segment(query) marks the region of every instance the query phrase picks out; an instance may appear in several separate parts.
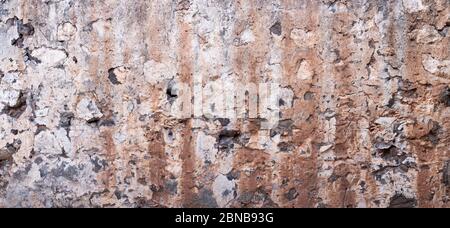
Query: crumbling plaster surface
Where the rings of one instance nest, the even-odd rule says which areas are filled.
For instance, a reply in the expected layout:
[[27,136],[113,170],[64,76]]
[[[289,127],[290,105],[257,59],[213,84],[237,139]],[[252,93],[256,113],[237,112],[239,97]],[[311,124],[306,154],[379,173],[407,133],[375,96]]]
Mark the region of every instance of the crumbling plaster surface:
[[0,0],[0,207],[450,207],[450,63],[449,48],[450,2],[446,0],[165,0],[126,1],[111,0]]

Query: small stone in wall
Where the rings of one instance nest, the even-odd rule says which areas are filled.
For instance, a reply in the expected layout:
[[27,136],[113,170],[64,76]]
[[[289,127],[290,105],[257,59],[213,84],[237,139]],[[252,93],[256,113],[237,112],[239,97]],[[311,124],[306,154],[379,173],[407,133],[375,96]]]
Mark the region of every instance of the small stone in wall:
[[79,118],[86,120],[89,123],[94,122],[98,120],[103,117],[103,115],[97,106],[94,100],[93,100],[89,98],[83,98],[78,104],[77,109],[77,113]]
[[107,161],[96,156],[92,156],[91,155],[90,160],[92,164],[92,171],[96,173],[98,173],[103,170],[108,166],[108,162]]
[[415,13],[424,10],[426,7],[423,5],[422,0],[403,0],[403,5],[407,12],[410,13]]
[[190,6],[190,4],[191,4],[189,0],[182,0],[178,2],[176,9],[178,11],[182,11],[189,10]]
[[118,82],[117,76],[114,72],[114,70],[116,69],[112,68],[108,70],[108,78],[112,84],[117,85],[122,83],[119,80]]
[[292,133],[293,123],[294,123],[292,120],[288,119],[287,120],[283,120],[279,121],[277,127],[274,128],[270,130],[270,136],[273,137],[277,135],[285,136],[293,134]]
[[423,56],[423,60],[422,63],[425,70],[432,74],[436,74],[437,76],[448,77],[449,77],[450,73],[450,60],[442,60],[436,59],[429,55],[425,56]]
[[59,66],[59,65],[63,64],[68,55],[67,54],[64,50],[49,48],[45,47],[41,47],[41,48],[34,49],[30,54],[33,58],[37,58],[40,62],[46,66],[51,67]]
[[49,130],[45,127],[46,128],[38,129],[38,132],[40,132],[36,134],[34,143],[33,147],[35,151],[41,154],[52,155],[60,155],[63,153],[63,149],[61,146],[60,142],[54,134]]
[[0,102],[10,107],[14,107],[17,106],[20,101],[21,93],[20,91],[13,89],[4,89],[0,90]]
[[240,171],[233,169],[228,173],[226,175],[227,179],[231,181],[232,180],[238,180],[240,177]]
[[284,152],[288,153],[292,152],[295,148],[295,147],[292,142],[281,142],[277,145],[278,147],[280,152]]
[[298,47],[307,48],[312,48],[317,42],[317,38],[315,34],[313,32],[302,29],[293,29],[290,34],[290,37]]
[[314,93],[309,91],[308,91],[304,93],[304,97],[303,95],[305,101],[309,101],[313,100],[314,96]]
[[25,23],[25,24],[20,20],[17,26],[17,30],[20,35],[26,36],[30,36],[34,34],[34,27],[30,24],[32,23]]
[[301,80],[309,80],[313,78],[314,73],[312,69],[310,64],[306,61],[301,61],[299,68],[297,72],[297,78]]
[[292,108],[295,95],[293,90],[291,89],[293,88],[286,87],[284,88],[282,88],[280,92],[280,98],[278,103],[281,108]]
[[442,37],[439,33],[433,26],[427,25],[418,31],[417,32],[417,42],[424,44],[428,44],[437,42],[441,40],[442,38]]
[[71,39],[73,35],[77,32],[77,28],[72,24],[70,22],[67,22],[60,24],[57,29],[57,37],[58,41],[67,41]]
[[234,41],[234,45],[237,46],[241,46],[246,45],[255,41],[255,36],[251,28],[248,28],[241,32],[239,38],[238,38]]
[[235,188],[235,184],[234,182],[223,175],[219,175],[214,181],[212,186],[215,199],[216,199],[219,206],[226,206],[234,197]]
[[77,181],[77,177],[79,174],[79,172],[80,168],[76,166],[70,164],[66,162],[63,162],[55,168],[50,171],[51,174],[55,177],[61,177],[66,179],[70,181]]

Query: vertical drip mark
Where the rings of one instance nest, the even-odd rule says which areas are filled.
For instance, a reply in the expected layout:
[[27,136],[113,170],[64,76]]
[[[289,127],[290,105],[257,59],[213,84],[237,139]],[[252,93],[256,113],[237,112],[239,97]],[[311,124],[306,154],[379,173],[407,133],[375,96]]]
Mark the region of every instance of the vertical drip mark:
[[196,206],[196,202],[194,201],[196,197],[195,189],[196,185],[195,178],[195,159],[192,146],[193,139],[191,125],[191,120],[187,120],[184,127],[182,131],[182,135],[183,140],[182,145],[182,150],[180,154],[180,158],[182,161],[182,172],[181,189],[182,205],[185,207],[189,207]]
[[[371,150],[366,145],[370,142],[369,125],[368,104],[367,106],[368,98],[365,92],[366,84],[370,77],[370,65],[373,60],[375,51],[375,47],[372,43],[373,39],[373,33],[367,30],[367,25],[374,18],[370,18],[359,26],[355,26],[359,35],[353,38],[356,40],[366,40],[358,43],[361,49],[357,50],[354,59],[361,59],[362,61],[354,64],[355,72],[355,93],[356,97],[353,108],[357,110],[358,116],[355,127],[355,142],[357,146],[353,148],[351,157],[355,158],[359,157],[361,159],[354,159],[358,175],[357,182],[352,184],[353,189],[355,192],[355,207],[362,208],[371,207],[371,197],[377,194],[375,186],[376,186],[375,180],[368,169],[368,164],[371,164]],[[355,15],[359,18],[363,17],[372,6],[368,3],[366,6],[362,5],[360,10],[357,11]],[[370,16],[376,9],[371,8]],[[361,23],[362,19],[358,22]]]
[[[261,124],[263,121],[259,115],[261,111],[258,106],[259,80],[261,70],[266,60],[267,44],[264,43],[269,33],[268,28],[264,27],[265,23],[262,16],[265,12],[256,10],[264,3],[256,2],[239,2],[236,6],[236,16],[243,19],[234,26],[236,38],[239,40],[239,44],[235,44],[235,58],[233,61],[233,66],[236,72],[236,75],[240,76],[239,80],[244,87],[246,92],[244,102],[237,100],[237,106],[238,110],[237,117],[240,118],[237,122],[239,130],[242,134],[247,134],[250,141],[241,147],[236,149],[233,161],[233,167],[235,170],[246,174],[241,176],[237,182],[237,193],[238,193],[236,205],[240,207],[255,206],[275,206],[271,198],[272,190],[271,182],[272,178],[271,165],[267,151],[260,146],[260,137],[262,137]],[[245,40],[244,34],[251,36],[251,39]],[[261,199],[256,199],[258,195],[263,196]],[[244,170],[248,166],[251,170]]]
[[[333,172],[328,180],[336,190],[330,194],[331,202],[333,207],[355,207],[355,190],[351,188],[356,184],[348,182],[348,179],[359,179],[359,173],[355,172],[355,164],[353,159],[354,155],[348,153],[355,151],[354,145],[357,145],[356,138],[357,122],[359,119],[359,114],[353,114],[351,110],[355,108],[354,104],[360,98],[355,93],[357,88],[353,85],[356,76],[355,67],[353,61],[353,53],[357,52],[352,47],[352,37],[348,34],[333,33],[336,44],[334,51],[337,56],[334,62],[333,70],[335,77],[336,92],[330,97],[332,99],[336,98],[336,106],[334,110],[325,110],[324,116],[333,116],[330,118],[335,118],[335,135],[334,148],[335,160],[333,166]],[[335,27],[336,25],[348,27],[352,24],[352,20],[353,14],[346,11],[334,14],[334,20],[333,31],[340,29]]]
[[[108,67],[111,63],[109,52],[111,49],[111,31],[113,28],[106,24],[106,21],[99,21],[98,18],[100,14],[96,10],[100,7],[88,7],[89,9],[93,9],[93,12],[88,13],[89,23],[96,21],[96,23],[102,23],[103,27],[104,32],[100,35],[94,29],[90,33],[91,37],[89,44],[91,44],[88,48],[94,53],[88,61],[88,73],[90,77],[96,85],[99,85],[95,91],[93,91],[91,95],[96,98],[96,100],[103,111],[107,108],[109,111],[108,105],[112,105],[112,94],[109,87],[109,83],[105,83],[105,80],[109,80],[105,77]],[[115,163],[117,158],[117,149],[112,135],[114,131],[109,128],[100,128],[100,136],[103,140],[104,138],[103,147],[106,153],[106,159],[108,163],[107,169],[103,178],[105,185],[104,187],[112,196],[114,191],[111,191],[117,187],[117,168]]]
[[[435,199],[436,189],[438,189],[440,184],[439,179],[436,175],[442,168],[442,162],[439,157],[439,151],[435,145],[430,145],[416,139],[407,139],[406,143],[416,157],[417,168],[415,189],[415,193],[417,196],[417,206],[421,208],[429,208],[442,206],[435,203],[439,201],[432,201]],[[424,74],[422,66],[422,53],[426,52],[422,46],[417,44],[417,40],[405,39],[406,34],[402,34],[402,44],[405,46],[397,49],[404,50],[404,54],[402,54],[404,65],[402,68],[402,82],[412,82],[416,84]],[[425,117],[415,108],[419,105],[415,102],[410,104],[410,112],[402,112],[401,114],[403,118],[412,118],[416,123],[420,122],[420,118]],[[414,23],[417,19],[411,14],[407,14],[405,20],[402,24],[403,26],[402,31],[406,33],[415,25]],[[422,93],[417,96],[421,97],[425,97],[427,96],[426,92],[421,89],[417,89],[416,93]],[[431,113],[424,113],[429,115],[431,123],[434,123],[434,115]]]
[[[100,57],[103,61],[101,62],[100,73],[101,74],[96,76],[101,78],[98,79],[103,82],[103,81],[108,80],[105,76],[108,71],[110,65],[111,67],[111,61],[110,57],[113,50],[112,45],[114,37],[112,37],[112,32],[114,28],[112,27],[113,23],[109,23],[104,26],[105,31],[104,36],[101,41],[102,45]],[[112,182],[107,189],[109,190],[118,188],[117,183],[118,173],[116,162],[117,156],[117,152],[115,143],[111,135],[115,132],[115,129],[101,129],[102,133],[106,135],[108,155],[108,160],[110,160],[110,165],[111,165],[108,169],[108,175]],[[99,102],[103,111],[108,110],[114,110],[113,104],[114,106],[113,97],[114,97],[111,84],[106,82],[101,84],[105,85],[103,87],[105,96]],[[109,112],[107,115],[111,115]]]
[[148,163],[148,167],[145,171],[144,177],[148,177],[150,181],[150,188],[153,194],[152,197],[152,201],[160,203],[168,196],[164,193],[166,180],[168,178],[168,174],[166,170],[167,162],[167,157],[165,151],[165,146],[163,133],[160,131],[151,131],[146,133],[146,137],[148,142],[148,148],[150,159]]
[[292,143],[292,151],[288,153],[277,153],[277,165],[273,175],[277,177],[276,182],[278,187],[274,194],[278,195],[278,201],[282,207],[314,207],[317,200],[317,152],[313,144],[318,140],[316,131],[317,127],[317,113],[315,110],[317,96],[310,97],[308,102],[304,100],[303,94],[315,94],[314,80],[317,80],[317,76],[313,75],[306,80],[298,80],[297,73],[299,69],[299,63],[304,62],[310,65],[311,69],[320,66],[318,58],[315,51],[308,48],[305,43],[296,43],[291,34],[300,29],[306,29],[314,32],[318,23],[318,18],[317,13],[319,10],[317,2],[306,2],[306,7],[297,8],[297,3],[283,0],[281,3],[281,9],[290,9],[289,13],[282,11],[281,22],[282,29],[281,52],[282,60],[281,64],[282,78],[280,78],[280,85],[285,91],[290,90],[295,94],[300,94],[299,98],[292,100],[292,108],[289,103],[287,108],[280,107],[280,123],[287,121],[292,121],[292,125],[290,130],[292,135],[287,137],[288,143]]
[[[195,206],[197,202],[195,202],[196,197],[195,186],[196,188],[195,175],[195,155],[193,152],[193,140],[192,123],[190,117],[182,122],[182,142],[180,154],[180,158],[182,162],[181,192],[182,204],[184,207]],[[185,85],[191,86],[192,76],[192,35],[192,29],[186,21],[183,21],[186,19],[179,14],[177,20],[179,41],[178,46],[178,63],[179,81]]]
[[326,7],[322,6],[320,10],[323,20],[320,27],[321,47],[323,47],[321,55],[321,59],[324,61],[319,81],[320,91],[320,104],[319,111],[321,114],[318,119],[322,136],[322,141],[319,145],[318,158],[318,167],[319,171],[318,176],[318,197],[323,201],[317,206],[330,206],[333,202],[330,201],[329,196],[333,190],[333,186],[329,184],[328,180],[331,176],[334,168],[333,164],[335,159],[335,155],[333,147],[335,143],[336,119],[333,115],[327,118],[323,114],[329,112],[334,113],[336,108],[335,97],[335,73],[333,69],[333,63],[336,59],[336,53],[334,49],[332,26],[333,17]]
[[107,131],[103,131],[100,136],[105,140],[104,143],[104,147],[106,151],[106,158],[109,165],[108,164],[108,169],[106,170],[105,175],[103,178],[105,189],[110,191],[112,187],[113,188],[116,187],[116,180],[115,176],[116,168],[114,162],[115,164],[115,159],[116,149],[114,141],[112,137],[111,132]]
[[[161,120],[161,114],[158,110],[162,108],[160,102],[160,98],[166,91],[165,85],[164,81],[157,83],[146,83],[140,86],[149,92],[138,99],[150,101],[149,113],[153,112],[155,115],[151,117],[151,121],[144,121],[148,124],[141,126],[145,129],[147,136],[147,140],[149,143],[148,150],[151,156],[146,175],[148,175],[151,182],[150,190],[152,191],[152,201],[156,202],[162,205],[174,205],[176,202],[176,194],[180,194],[180,190],[176,187],[168,192],[168,183],[172,183],[173,179],[177,177],[178,173],[173,173],[168,166],[173,162],[173,156],[179,155],[181,160],[181,154],[175,154],[171,156],[171,145],[165,142],[164,129],[164,125]],[[145,2],[139,4],[144,22],[144,30],[140,31],[142,45],[145,46],[140,53],[143,66],[147,65],[151,67],[155,64],[165,64],[169,65],[172,61],[170,57],[175,51],[167,44],[164,36],[170,33],[170,25],[172,18],[166,17],[169,3],[162,4],[155,2]],[[129,64],[130,55],[124,53],[123,57],[125,64]],[[132,21],[132,26],[136,29],[141,28],[139,22]],[[177,130],[169,126],[170,134],[174,134]],[[145,76],[148,74],[147,70],[144,66],[142,70]],[[165,75],[164,80],[168,80],[172,75]],[[138,59],[133,59],[132,65],[137,63]],[[181,145],[180,151],[184,149],[184,145]],[[149,75],[152,77],[157,77],[160,75]],[[126,52],[129,52],[129,44]],[[131,26],[127,23],[126,27]],[[181,195],[183,194],[183,190],[181,190]],[[180,134],[184,135],[184,131]],[[133,53],[137,54],[135,50]]]

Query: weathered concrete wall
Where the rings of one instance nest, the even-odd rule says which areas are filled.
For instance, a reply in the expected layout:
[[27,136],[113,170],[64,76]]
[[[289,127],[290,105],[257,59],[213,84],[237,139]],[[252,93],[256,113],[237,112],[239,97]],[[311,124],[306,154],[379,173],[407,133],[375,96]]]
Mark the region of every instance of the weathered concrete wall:
[[449,50],[450,0],[217,0],[0,0],[0,207],[400,207],[450,207],[450,61]]

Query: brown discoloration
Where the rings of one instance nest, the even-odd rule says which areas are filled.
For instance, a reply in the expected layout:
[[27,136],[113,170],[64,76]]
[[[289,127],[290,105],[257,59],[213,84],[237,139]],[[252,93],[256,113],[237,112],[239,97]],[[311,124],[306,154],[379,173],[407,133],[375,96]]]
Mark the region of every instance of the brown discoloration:
[[343,163],[336,166],[333,171],[332,175],[329,177],[328,181],[331,182],[334,190],[331,194],[331,196],[334,200],[330,206],[333,207],[340,207],[344,208],[351,207],[356,207],[355,202],[355,192],[351,188],[357,184],[357,180],[359,179],[355,173],[354,169],[349,165]]
[[[182,122],[183,129],[181,135],[182,139],[183,139],[179,153],[182,164],[181,191],[182,205],[186,207],[195,206],[196,202],[192,202],[197,192],[195,179],[195,157],[193,149],[193,136],[191,119],[186,121]],[[189,24],[183,21],[185,19],[181,16],[177,18],[179,39],[178,48],[179,48],[177,52],[179,65],[178,68],[179,75],[179,80],[190,85],[192,84],[192,60],[190,56],[192,52],[192,30]]]
[[[336,103],[335,117],[336,119],[336,134],[334,151],[337,160],[349,161],[338,165],[334,168],[332,176],[337,178],[336,182],[332,185],[337,184],[335,191],[337,193],[333,201],[333,207],[355,207],[355,194],[351,188],[355,183],[349,183],[347,179],[348,175],[359,175],[353,172],[351,161],[350,159],[354,157],[354,153],[358,151],[357,133],[358,127],[358,121],[360,120],[359,113],[354,113],[351,111],[357,107],[354,103],[363,103],[358,101],[357,90],[359,89],[352,83],[358,81],[357,75],[354,69],[354,65],[351,61],[355,52],[360,50],[353,50],[350,46],[354,42],[353,37],[348,34],[344,34],[336,33],[333,38],[338,42],[336,44],[338,56],[337,65],[334,69],[333,75],[335,75],[336,87],[335,95]],[[334,24],[333,31],[347,30],[351,25],[354,19],[352,14],[348,13],[341,13],[334,16]]]
[[288,199],[283,199],[282,202],[284,207],[296,207],[309,208],[314,207],[317,202],[317,194],[316,183],[317,173],[313,170],[317,170],[317,151],[311,151],[312,155],[310,158],[303,158],[297,155],[288,155],[281,160],[281,165],[279,174],[278,174],[281,181],[279,184],[281,188],[281,192],[287,192],[293,188],[297,191],[298,197],[291,201]]
[[[424,143],[422,138],[430,133],[428,126],[420,126],[424,123],[416,123],[414,129],[416,132],[420,131],[423,127],[428,128],[422,133],[418,133],[423,137],[417,138],[415,137],[409,140],[412,152],[417,156],[418,160],[417,187],[417,202],[418,206],[428,208],[437,206],[433,201],[437,190],[441,184],[437,175],[439,169],[441,168],[439,163],[441,160],[439,157],[439,151],[435,146],[430,143]],[[405,59],[405,74],[404,79],[416,83],[424,79],[423,76],[427,74],[427,73],[422,66],[422,55],[417,53],[426,53],[429,51],[424,47],[416,42],[418,40],[409,40],[406,42]],[[413,29],[417,22],[416,18],[412,15],[408,15],[406,19],[406,27],[409,31]],[[417,90],[415,90],[417,96],[426,98],[431,95],[420,85]],[[420,113],[409,114],[408,118],[417,121],[417,118],[421,118]],[[417,104],[411,103],[410,107],[412,111],[416,111]]]
[[270,198],[254,199],[253,197],[249,200],[247,199],[243,200],[243,196],[249,194],[253,196],[255,193],[260,192],[266,195],[270,196],[272,188],[269,184],[272,178],[272,172],[270,166],[269,158],[268,154],[263,151],[244,148],[237,151],[234,160],[234,167],[241,173],[238,185],[240,197],[236,203],[236,207],[262,206],[268,204],[271,199]]
[[179,27],[178,31],[180,36],[178,45],[179,49],[178,51],[179,67],[179,72],[180,76],[179,80],[182,82],[191,84],[192,80],[192,65],[193,65],[191,57],[189,56],[192,51],[192,32],[193,32],[190,25],[184,22],[179,22]]
[[[279,169],[278,185],[281,187],[277,194],[283,194],[288,193],[291,189],[295,189],[298,194],[296,198],[290,201],[285,197],[282,198],[283,206],[288,207],[314,207],[317,202],[317,172],[318,168],[317,163],[318,150],[315,144],[320,142],[320,136],[317,131],[317,126],[318,114],[317,110],[318,100],[318,88],[313,85],[317,83],[317,76],[320,72],[317,67],[320,61],[315,50],[298,48],[290,36],[291,32],[295,29],[299,29],[303,28],[312,30],[317,26],[319,19],[319,13],[318,5],[314,2],[307,2],[308,11],[317,12],[312,14],[306,13],[300,9],[288,14],[283,14],[282,21],[284,36],[282,43],[282,52],[284,61],[282,62],[283,72],[283,78],[281,81],[283,87],[292,88],[295,94],[299,94],[298,98],[294,100],[292,109],[282,110],[282,117],[288,119],[292,118],[295,126],[291,140],[295,147],[294,153],[283,156],[280,162],[281,166]],[[306,61],[312,66],[315,73],[311,80],[300,82],[296,77],[300,61]],[[289,8],[294,7],[295,3],[288,1],[282,1],[283,8]],[[315,94],[310,101],[305,100],[303,94],[308,92]],[[305,148],[306,152],[309,156],[300,155],[299,147]],[[301,21],[296,17],[301,16]]]
[[191,125],[190,121],[188,121],[182,133],[183,142],[182,147],[180,153],[180,158],[182,161],[182,166],[181,189],[181,194],[183,206],[188,207],[195,205],[196,202],[192,202],[196,193],[195,172],[195,158],[193,152],[192,143],[191,143],[193,139]]
[[[166,58],[168,58],[167,54],[169,54],[163,50],[167,48],[166,36],[169,31],[165,29],[168,24],[168,22],[159,16],[160,9],[156,10],[152,10],[149,12],[147,14],[145,31],[143,31],[145,35],[144,37],[145,39],[146,49],[144,49],[148,52],[143,55],[149,57],[147,58],[152,59],[157,62],[160,62]],[[151,5],[147,7],[155,7],[155,5]]]
[[[258,87],[260,82],[261,74],[268,59],[266,42],[269,38],[270,34],[270,28],[262,17],[264,13],[260,8],[263,3],[255,2],[250,2],[246,3],[238,2],[235,8],[242,17],[234,26],[236,36],[242,36],[244,31],[249,31],[253,34],[254,38],[252,42],[234,48],[234,54],[233,65],[239,81],[245,85],[252,83]],[[242,175],[237,184],[237,189],[238,199],[233,206],[237,207],[262,206],[269,207],[276,206],[272,200],[272,188],[270,184],[272,179],[272,175],[270,160],[268,154],[263,150],[252,149],[244,147],[235,149],[233,160],[233,167],[246,175]],[[260,119],[254,119],[244,120],[240,119],[236,127],[243,133],[248,133],[251,139],[258,139],[260,136]],[[247,95],[245,105],[248,115],[252,118],[257,117],[252,115],[249,98]],[[244,7],[240,4],[248,4],[248,11],[242,11]],[[262,195],[262,199],[255,200],[255,195]]]
[[153,201],[159,202],[161,198],[168,195],[164,193],[165,189],[165,182],[169,177],[168,173],[166,169],[167,163],[167,157],[165,151],[165,144],[162,132],[155,131],[147,132],[146,137],[148,141],[148,151],[150,158],[147,171],[142,178],[148,179],[150,187],[153,192]]
[[105,186],[105,189],[112,189],[116,187],[116,168],[115,164],[116,158],[116,146],[112,137],[112,135],[110,131],[107,130],[103,132],[102,131],[101,138],[105,140],[104,143],[104,149],[106,153],[106,158],[108,163],[108,167],[106,171],[102,176],[101,179],[102,179]]

